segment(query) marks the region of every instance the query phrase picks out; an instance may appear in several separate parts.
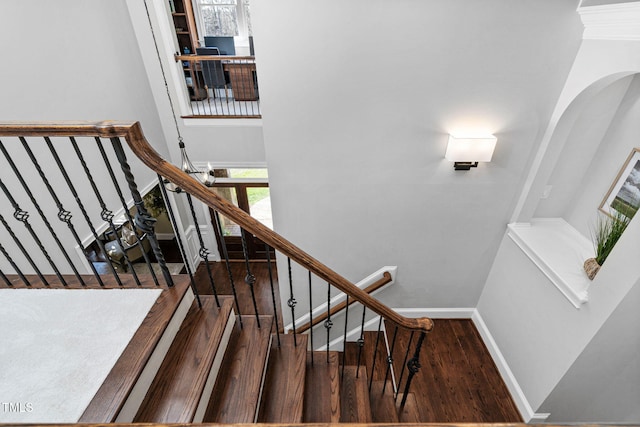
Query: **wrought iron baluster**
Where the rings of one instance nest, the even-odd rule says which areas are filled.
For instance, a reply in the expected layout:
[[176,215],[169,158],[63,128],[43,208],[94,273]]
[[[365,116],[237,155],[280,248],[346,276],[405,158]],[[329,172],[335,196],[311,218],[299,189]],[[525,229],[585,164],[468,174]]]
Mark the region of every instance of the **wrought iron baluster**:
[[356,373],[356,378],[359,378],[359,372],[361,357],[365,341],[364,338],[364,329],[366,310],[366,306],[363,305],[362,317],[361,326],[361,331],[359,339],[357,340],[358,346],[357,364]]
[[250,290],[258,328],[261,328],[258,310],[257,303],[255,295],[254,285],[256,281],[256,277],[252,273],[250,268],[249,257],[246,239],[246,235],[245,230],[241,227],[241,237],[242,247],[245,264],[246,272],[245,279],[245,283],[249,286]]
[[[49,286],[48,282],[44,277],[31,257],[13,231],[2,215],[0,215],[0,220],[14,241],[14,242],[18,247],[38,276],[41,281],[47,286]],[[31,284],[19,268],[15,263],[10,255],[6,249],[0,245],[1,250],[8,261],[14,269],[26,286],[31,286]]]
[[402,382],[402,381],[407,363],[408,356],[414,335],[414,331],[412,331],[410,335],[409,341],[407,345],[407,347],[402,366],[401,374],[397,383],[397,389],[395,397],[396,401],[397,399]]
[[[184,262],[185,268],[190,279],[191,287],[194,294],[197,300],[200,300],[192,269],[185,250],[180,231],[170,202],[169,201],[163,178],[159,175],[157,175],[160,189],[166,205],[168,215],[173,228],[176,239],[181,256]],[[201,307],[201,302],[199,304]]]
[[269,276],[273,308],[274,312],[275,323],[276,329],[276,333],[278,345],[279,349],[281,347],[281,343],[279,331],[279,325],[277,309],[274,286],[270,251],[271,249],[269,245],[265,243],[265,247],[267,255],[268,272]]
[[385,373],[385,377],[383,385],[382,394],[384,394],[386,387],[387,381],[392,368],[393,368],[393,357],[396,340],[398,331],[398,327],[396,326],[395,325],[394,332],[394,333],[391,346],[389,355],[387,357],[387,368]]
[[[14,209],[13,217],[17,220],[23,223],[23,224],[30,234],[49,263],[60,278],[62,277],[57,268],[53,262],[46,249],[28,221],[29,213],[21,209],[20,207],[12,196],[8,189],[0,178],[0,186],[12,205]],[[48,282],[41,273],[39,269],[33,261],[19,241],[13,232],[12,237],[21,248],[29,260],[31,265],[37,273],[39,277],[46,286],[50,286]],[[63,278],[60,280],[66,287],[66,283]],[[5,222],[5,226],[9,227]]]
[[373,379],[373,374],[375,370],[377,354],[378,350],[379,341],[380,337],[383,318],[380,316],[377,332],[375,345],[372,363],[372,366],[370,376],[369,387],[369,393],[371,390]]
[[[112,211],[108,209],[95,182],[92,174],[87,165],[83,155],[74,137],[70,137],[71,143],[94,193],[101,208],[101,218],[108,223],[115,237],[116,242],[123,254],[126,263],[132,274],[137,285],[141,287],[141,283],[129,257],[120,238],[118,238],[118,230],[113,220],[114,216]],[[49,138],[45,138],[46,141],[59,167],[63,167],[58,156],[53,147]],[[140,247],[141,251],[144,252],[141,245]]]
[[310,333],[311,355],[311,361],[312,367],[314,364],[314,351],[313,326],[313,316],[312,293],[312,277],[310,269],[308,272],[309,300],[309,313],[310,325],[311,325],[309,329]]
[[407,367],[409,372],[408,375],[400,406],[402,408],[404,407],[410,389],[410,385],[413,378],[418,371],[421,366],[419,361],[420,351],[424,340],[426,336],[426,332],[421,332],[417,343],[413,357],[407,363]]
[[224,241],[223,232],[220,219],[219,214],[216,210],[213,210],[214,214],[214,222],[221,240],[220,243],[225,261],[225,263],[232,291],[236,307],[237,314],[239,321],[241,330],[243,328],[242,315],[240,310],[239,303],[232,271],[230,266],[230,262],[226,245]]
[[[58,278],[64,286],[67,286],[66,281],[53,261],[42,242],[28,221],[29,215],[27,211],[22,210],[5,185],[0,179],[0,186],[14,208],[14,218],[22,223],[28,231],[49,263]],[[61,252],[67,261],[72,265],[72,263],[68,254],[48,220],[23,177],[12,158],[0,140],[0,148],[14,173],[49,231]],[[24,138],[18,137],[22,140]]]
[[8,287],[13,287],[13,285],[11,282],[2,270],[0,270],[0,275],[5,283],[6,283]]
[[220,304],[213,276],[210,265],[208,261],[209,250],[206,248],[199,225],[195,211],[192,198],[189,193],[185,193],[188,203],[194,224],[199,243],[200,244],[199,255],[203,262],[207,271],[210,285],[216,302],[217,307],[220,308]]
[[297,346],[296,328],[295,321],[295,306],[297,302],[294,297],[293,292],[292,271],[291,264],[291,260],[288,256],[287,261],[288,265],[289,287],[290,293],[290,297],[287,303],[291,310],[292,318],[292,322],[294,338],[294,346]]
[[[126,217],[134,232],[134,235],[136,239],[136,243],[142,248],[142,241],[141,239],[133,217],[130,212],[119,183],[115,175],[113,168],[102,143],[99,137],[95,137],[95,140],[101,155],[119,199]],[[154,282],[156,286],[159,286],[159,282],[156,274],[153,268],[150,257],[145,250],[141,250],[142,254]]]
[[[79,195],[66,170],[62,164],[56,152],[48,139],[45,139],[50,150],[68,187],[74,198],[96,242],[104,254],[106,252],[104,245],[100,239],[87,211]],[[108,265],[112,273],[119,286],[124,286],[120,278],[112,264],[108,262]],[[97,279],[101,282],[100,278]]]
[[[21,137],[20,140],[25,150],[54,201],[58,209],[58,219],[67,224],[67,225],[78,245],[81,249],[95,275],[98,275],[93,264],[89,258],[88,254],[71,221],[72,216],[70,212],[65,209],[57,196],[48,179],[25,139]],[[70,259],[66,260],[69,262],[76,277],[82,286],[86,286],[85,282]],[[45,136],[45,141],[49,144],[50,142],[49,138]]]
[[327,363],[329,363],[329,358],[330,336],[330,331],[333,325],[331,318],[331,287],[330,283],[327,283],[327,318],[324,324],[327,334],[327,338],[326,353]]
[[343,359],[341,377],[341,381],[345,380],[344,379],[344,372],[346,359],[347,347],[347,332],[348,324],[349,302],[349,296],[347,293],[346,297],[345,316],[344,330],[343,343]]
[[119,163],[126,180],[134,202],[137,212],[135,216],[134,222],[137,227],[146,234],[161,270],[166,283],[169,287],[173,286],[173,280],[167,267],[166,262],[155,233],[155,219],[149,214],[144,206],[143,200],[138,190],[135,178],[127,161],[125,153],[119,137],[110,138],[110,140]]

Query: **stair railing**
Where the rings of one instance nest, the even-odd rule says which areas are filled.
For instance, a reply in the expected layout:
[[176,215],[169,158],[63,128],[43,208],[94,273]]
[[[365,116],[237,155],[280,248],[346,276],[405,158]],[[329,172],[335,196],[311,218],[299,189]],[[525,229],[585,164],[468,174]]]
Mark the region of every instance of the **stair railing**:
[[[379,315],[378,325],[382,325],[382,320],[420,335],[414,354],[408,365],[409,373],[406,380],[401,405],[404,405],[411,381],[419,366],[419,354],[425,334],[434,327],[430,318],[408,318],[400,315],[310,255],[232,204],[223,199],[201,183],[164,159],[147,143],[139,122],[100,122],[95,123],[61,124],[14,124],[0,125],[0,135],[17,135],[21,137],[35,136],[48,138],[55,137],[77,137],[108,138],[113,146],[136,204],[144,214],[144,209],[140,195],[137,191],[131,170],[122,147],[121,138],[125,140],[131,150],[144,164],[157,173],[159,183],[169,181],[186,193],[193,214],[192,195],[215,211],[214,221],[219,228],[221,214],[241,227],[244,251],[246,260],[246,233],[251,233],[265,243],[268,255],[271,247],[287,257],[289,297],[287,301],[293,323],[294,341],[296,336],[295,313],[297,302],[294,292],[292,261],[308,272],[310,291],[312,288],[312,276],[327,283],[328,294],[327,315],[324,325],[327,331],[327,353],[330,346],[330,330],[332,325],[331,300],[331,287],[346,293],[344,348],[347,339],[349,323],[348,312],[350,302],[357,301],[363,308],[359,331],[358,343],[361,349],[364,345],[364,333],[367,311]],[[255,280],[247,261],[245,282],[250,288],[256,317],[259,323],[259,315],[253,288]],[[273,276],[269,269],[272,288],[273,312],[277,321],[278,309],[273,291]],[[309,293],[309,319],[313,321],[313,306]],[[392,363],[393,350],[387,357],[387,370]],[[358,367],[363,356],[359,350]],[[153,245],[155,254],[157,240]],[[227,253],[223,251],[228,264]],[[162,257],[161,251],[157,256]]]

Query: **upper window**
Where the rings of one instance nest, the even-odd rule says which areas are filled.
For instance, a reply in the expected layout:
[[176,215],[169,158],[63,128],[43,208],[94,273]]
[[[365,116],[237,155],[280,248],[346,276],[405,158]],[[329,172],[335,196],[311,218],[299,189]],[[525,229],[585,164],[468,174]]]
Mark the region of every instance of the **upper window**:
[[200,36],[246,36],[251,35],[251,27],[249,15],[249,0],[194,0],[196,13],[198,17],[199,30]]

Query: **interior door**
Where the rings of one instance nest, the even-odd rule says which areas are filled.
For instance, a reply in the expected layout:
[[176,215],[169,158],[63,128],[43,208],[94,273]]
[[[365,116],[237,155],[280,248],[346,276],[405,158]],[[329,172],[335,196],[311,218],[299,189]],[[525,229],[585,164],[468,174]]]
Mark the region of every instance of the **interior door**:
[[[268,183],[215,183],[213,190],[219,196],[246,212],[269,228],[273,227]],[[241,229],[239,225],[220,214],[220,219],[222,231],[222,237],[214,223],[219,252],[223,256],[222,242],[226,245],[228,255],[230,259],[244,259],[244,255],[242,243]],[[265,243],[246,231],[245,233],[247,255],[250,260],[267,259]],[[211,218],[215,214],[210,210]],[[274,256],[272,249],[272,257]]]

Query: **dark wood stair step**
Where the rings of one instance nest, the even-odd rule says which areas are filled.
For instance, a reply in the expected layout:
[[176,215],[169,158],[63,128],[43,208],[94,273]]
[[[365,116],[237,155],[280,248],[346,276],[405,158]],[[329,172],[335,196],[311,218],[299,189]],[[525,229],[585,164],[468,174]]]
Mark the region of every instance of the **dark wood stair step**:
[[336,423],[340,422],[340,383],[339,352],[328,352],[328,358],[326,352],[314,352],[313,365],[311,362],[311,351],[307,355],[307,362],[305,382],[304,411],[303,421],[306,423]]
[[[365,366],[369,377],[373,376],[374,381],[384,379],[386,372],[387,365],[386,358],[387,356],[383,330],[378,337],[378,331],[365,331],[363,335],[364,341],[360,357],[360,365]],[[358,365],[358,359],[359,347],[358,343],[349,341],[345,347],[345,356],[344,365]],[[376,359],[374,370],[373,364],[374,354]],[[376,350],[377,343],[377,352]]]
[[[285,334],[281,336],[281,348],[274,338],[271,350],[258,421],[264,423],[301,423],[303,419],[304,393],[308,336],[302,335]],[[297,342],[297,347],[294,342],[294,337]]]
[[202,308],[194,301],[163,362],[133,422],[178,423],[200,422],[201,415],[196,417],[197,412],[204,414],[203,392],[208,382],[212,383],[209,377],[213,366],[220,363],[224,353],[219,351],[219,346],[228,339],[233,324],[232,307],[233,300],[229,298],[221,298],[221,308],[217,309],[214,296],[201,296]]
[[370,401],[373,409],[372,414],[374,422],[398,423],[399,421],[392,383],[389,381],[386,382],[386,387],[384,387],[385,383],[384,381],[373,381],[370,396]]
[[366,368],[362,365],[358,370],[357,366],[351,365],[343,366],[344,372],[340,394],[341,405],[340,410],[340,422],[347,423],[372,423],[372,413],[368,387],[368,380]]
[[259,316],[260,322],[260,329],[255,316],[242,315],[242,329],[237,321],[221,367],[219,378],[216,383],[203,422],[212,423],[251,423],[255,422],[260,402],[260,395],[269,354],[273,316]]

